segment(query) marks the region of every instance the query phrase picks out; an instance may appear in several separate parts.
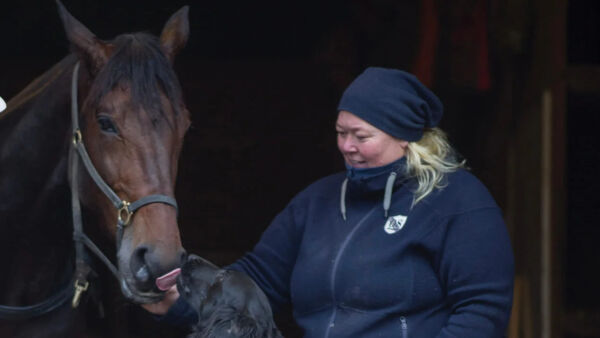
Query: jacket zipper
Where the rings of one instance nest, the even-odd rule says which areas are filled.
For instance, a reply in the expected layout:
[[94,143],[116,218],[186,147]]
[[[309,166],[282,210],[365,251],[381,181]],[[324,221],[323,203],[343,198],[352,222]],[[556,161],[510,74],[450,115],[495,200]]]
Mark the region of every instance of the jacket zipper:
[[332,314],[328,322],[324,337],[327,338],[330,336],[330,332],[331,328],[335,326],[335,319],[338,305],[335,296],[335,280],[337,268],[341,257],[347,245],[350,241],[354,234],[357,230],[370,216],[378,207],[377,205],[365,215],[355,226],[342,243],[334,261],[331,274],[330,283],[331,293],[332,291],[333,309]]

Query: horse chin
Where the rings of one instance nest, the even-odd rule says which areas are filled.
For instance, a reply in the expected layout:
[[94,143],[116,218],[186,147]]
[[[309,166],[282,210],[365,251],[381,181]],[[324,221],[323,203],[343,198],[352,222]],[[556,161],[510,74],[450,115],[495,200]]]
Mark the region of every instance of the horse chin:
[[122,293],[126,298],[135,303],[141,304],[154,303],[160,301],[164,297],[164,293],[159,293],[151,291],[152,292],[143,292],[139,291],[134,288],[132,288],[125,278],[122,278],[120,282]]

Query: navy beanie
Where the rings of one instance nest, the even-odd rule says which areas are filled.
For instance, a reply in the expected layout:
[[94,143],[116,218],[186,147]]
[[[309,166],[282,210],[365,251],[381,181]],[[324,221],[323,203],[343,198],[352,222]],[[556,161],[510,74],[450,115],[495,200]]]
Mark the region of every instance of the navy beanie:
[[366,121],[370,124],[392,136],[407,141],[417,141],[422,137],[424,128],[431,128],[437,126],[443,114],[443,107],[441,101],[413,75],[400,70],[375,67],[369,67],[350,84],[343,94],[338,106],[338,111],[347,111]]

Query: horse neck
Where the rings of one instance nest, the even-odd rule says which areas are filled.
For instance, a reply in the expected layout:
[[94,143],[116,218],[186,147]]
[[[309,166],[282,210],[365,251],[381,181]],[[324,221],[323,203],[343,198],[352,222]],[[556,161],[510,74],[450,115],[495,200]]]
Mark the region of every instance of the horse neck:
[[0,215],[3,233],[0,240],[0,261],[2,270],[11,277],[0,280],[0,289],[10,291],[10,297],[0,297],[0,299],[12,303],[25,303],[43,298],[64,276],[72,250],[69,193],[67,178],[67,163],[68,137],[70,133],[69,92],[71,71],[75,58],[70,55],[38,78],[8,103],[9,109],[0,119]]

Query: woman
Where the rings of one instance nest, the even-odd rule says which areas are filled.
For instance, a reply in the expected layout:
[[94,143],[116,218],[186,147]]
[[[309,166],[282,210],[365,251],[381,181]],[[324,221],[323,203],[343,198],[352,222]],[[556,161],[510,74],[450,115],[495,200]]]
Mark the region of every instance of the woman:
[[[443,132],[436,127],[441,118],[443,109],[439,99],[413,76],[403,71],[373,67],[367,69],[346,89],[339,103],[336,126],[338,147],[346,163],[347,171],[323,178],[300,192],[274,220],[253,250],[227,268],[242,271],[252,277],[269,298],[275,310],[291,302],[296,323],[304,329],[306,337],[499,337],[504,335],[511,310],[514,264],[510,243],[500,210],[485,187],[464,168],[464,162],[458,161]],[[178,311],[171,309],[169,316],[176,316]]]

